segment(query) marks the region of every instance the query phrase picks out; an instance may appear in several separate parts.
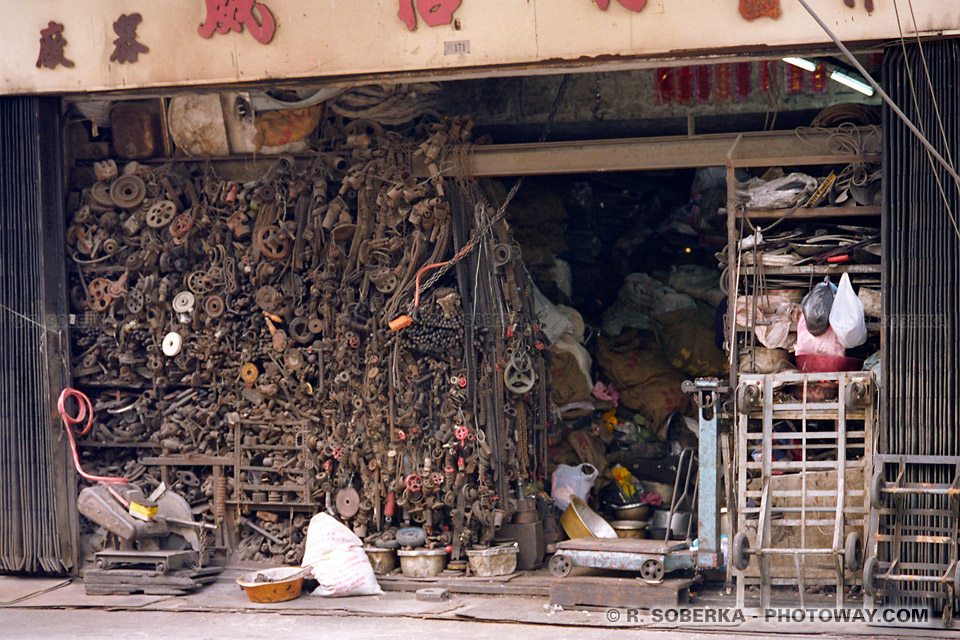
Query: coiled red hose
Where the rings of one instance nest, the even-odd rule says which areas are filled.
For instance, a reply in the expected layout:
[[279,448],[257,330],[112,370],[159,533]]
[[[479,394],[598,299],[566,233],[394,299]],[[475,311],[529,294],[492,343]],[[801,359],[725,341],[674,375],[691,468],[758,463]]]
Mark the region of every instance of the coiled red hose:
[[[93,416],[92,404],[89,398],[79,390],[67,387],[62,390],[58,400],[58,409],[70,442],[75,468],[80,476],[92,482],[101,482],[119,484],[129,483],[129,479],[117,477],[97,476],[86,473],[81,467],[77,448],[74,436],[81,437],[88,433],[92,426]],[[65,406],[68,398],[74,398],[80,407],[77,416],[70,416]],[[76,430],[77,425],[81,424],[86,419],[86,424],[82,430]]]

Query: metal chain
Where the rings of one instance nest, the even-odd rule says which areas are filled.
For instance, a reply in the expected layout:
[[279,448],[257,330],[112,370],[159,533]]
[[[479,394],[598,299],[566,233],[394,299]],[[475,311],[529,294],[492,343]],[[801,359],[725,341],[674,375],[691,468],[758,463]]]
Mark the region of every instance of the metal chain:
[[[525,176],[521,176],[513,186],[495,214],[488,219],[486,223],[479,227],[477,231],[462,251],[457,254],[443,266],[436,269],[432,275],[420,286],[421,293],[427,290],[453,266],[478,246],[480,241],[493,226],[506,215],[506,209],[524,182]],[[569,76],[564,74],[554,99],[543,131],[538,141],[540,143],[545,142],[548,135],[562,99],[565,94]]]

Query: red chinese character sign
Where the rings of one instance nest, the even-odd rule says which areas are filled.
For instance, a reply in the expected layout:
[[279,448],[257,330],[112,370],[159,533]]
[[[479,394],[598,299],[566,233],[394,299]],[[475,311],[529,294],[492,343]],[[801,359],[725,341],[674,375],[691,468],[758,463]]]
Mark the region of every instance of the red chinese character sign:
[[[645,6],[647,0],[617,0],[621,5],[629,10],[637,12],[641,11]],[[594,0],[601,10],[606,10],[609,6],[611,0]]]
[[36,64],[36,68],[45,67],[53,70],[59,63],[65,67],[70,68],[74,67],[74,62],[65,57],[65,47],[67,43],[63,36],[64,25],[50,20],[47,27],[41,30],[40,47],[39,56]]
[[416,0],[416,11],[414,7],[414,0],[399,0],[399,8],[398,15],[410,31],[415,30],[417,25],[417,12],[428,26],[433,27],[452,23],[454,13],[461,4],[461,0]]
[[135,63],[138,59],[139,54],[149,52],[148,47],[136,41],[136,30],[143,17],[138,13],[127,15],[121,15],[113,25],[113,29],[119,37],[113,41],[115,45],[115,49],[109,60],[113,61]]
[[778,18],[780,14],[780,5],[779,0],[740,0],[739,10],[741,14],[746,20],[751,21],[763,17]]
[[231,31],[241,33],[245,25],[254,39],[263,44],[269,43],[274,36],[276,25],[273,15],[267,6],[254,0],[205,0],[207,13],[205,22],[198,28],[198,33],[205,38],[210,38],[214,32],[225,34]]

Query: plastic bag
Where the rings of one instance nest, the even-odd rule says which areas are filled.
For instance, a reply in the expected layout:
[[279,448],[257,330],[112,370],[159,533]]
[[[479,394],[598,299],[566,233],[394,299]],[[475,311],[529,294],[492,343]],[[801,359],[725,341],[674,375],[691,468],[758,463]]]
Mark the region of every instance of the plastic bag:
[[808,331],[804,317],[801,313],[798,323],[795,355],[813,355],[837,357],[844,357],[846,352],[843,346],[839,341],[834,331],[829,327],[821,336],[814,336]]
[[344,525],[328,514],[320,513],[312,518],[309,525],[302,564],[303,568],[311,565],[314,578],[319,582],[319,586],[311,593],[316,596],[338,596],[377,595],[383,593],[377,581],[360,539]]
[[801,309],[806,322],[807,330],[812,336],[819,336],[825,333],[830,327],[830,316],[835,297],[832,285],[827,280],[816,285],[802,300]]
[[861,345],[866,341],[867,335],[864,312],[864,306],[853,290],[848,274],[844,273],[841,279],[830,313],[829,320],[830,326],[836,334],[839,341],[845,348],[851,348]]
[[796,205],[815,191],[818,185],[817,179],[801,173],[792,173],[786,176],[768,181],[757,178],[752,179],[746,183],[737,185],[736,194],[739,199],[745,203],[747,209],[765,209],[786,208]]
[[552,475],[552,488],[551,495],[557,507],[562,511],[570,504],[572,496],[576,496],[586,502],[587,496],[592,488],[599,474],[596,468],[592,465],[585,463],[575,467],[561,464],[557,466]]

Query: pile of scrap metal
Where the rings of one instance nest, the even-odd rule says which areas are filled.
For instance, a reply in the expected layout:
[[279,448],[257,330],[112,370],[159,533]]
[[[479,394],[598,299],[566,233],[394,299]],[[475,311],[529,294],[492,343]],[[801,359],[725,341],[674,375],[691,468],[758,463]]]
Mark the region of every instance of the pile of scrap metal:
[[[549,362],[534,316],[528,279],[505,225],[474,182],[445,179],[457,150],[470,142],[472,121],[458,118],[415,128],[411,138],[368,121],[347,122],[334,118],[320,124],[317,152],[296,158],[280,156],[257,180],[232,180],[229,168],[201,162],[162,165],[95,163],[95,181],[83,188],[69,222],[70,299],[78,320],[71,328],[74,385],[90,392],[96,414],[95,427],[80,444],[86,467],[131,478],[146,487],[160,485],[160,464],[174,465],[168,485],[186,496],[191,511],[210,523],[224,517],[229,526],[225,544],[238,560],[299,563],[309,514],[321,509],[337,516],[369,543],[394,547],[399,527],[422,527],[426,547],[450,547],[454,560],[468,547],[489,544],[541,481],[545,463]],[[218,479],[201,457],[232,460]]]

